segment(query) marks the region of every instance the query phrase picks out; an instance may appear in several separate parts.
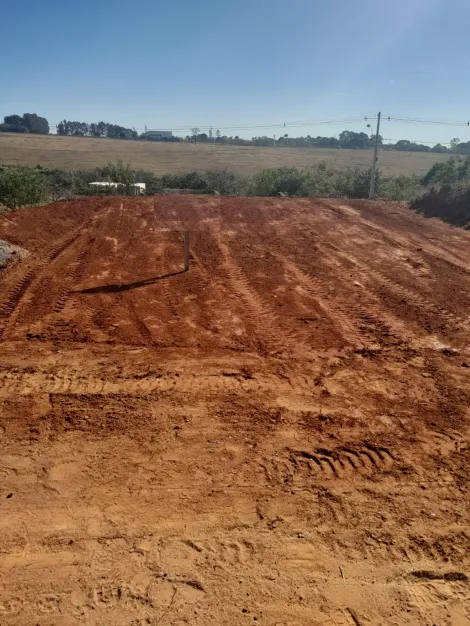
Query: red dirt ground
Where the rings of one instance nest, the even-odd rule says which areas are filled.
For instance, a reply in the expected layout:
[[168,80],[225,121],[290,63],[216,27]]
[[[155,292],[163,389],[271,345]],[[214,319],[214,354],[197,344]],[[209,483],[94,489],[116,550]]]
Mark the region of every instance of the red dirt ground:
[[[0,273],[0,555],[0,625],[231,625],[260,623],[268,626],[413,624],[470,625],[469,439],[470,361],[470,233],[418,216],[401,206],[361,201],[159,196],[141,199],[111,198],[70,201],[0,216],[0,237],[32,253]],[[182,231],[191,230],[191,269],[183,274]]]

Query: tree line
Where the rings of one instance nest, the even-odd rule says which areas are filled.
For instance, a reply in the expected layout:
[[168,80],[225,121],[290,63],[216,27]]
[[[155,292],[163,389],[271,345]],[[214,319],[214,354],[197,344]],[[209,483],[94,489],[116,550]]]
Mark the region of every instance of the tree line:
[[[246,139],[235,136],[222,135],[220,130],[203,132],[197,127],[191,129],[191,134],[184,137],[158,138],[145,133],[139,135],[135,129],[126,128],[122,126],[101,121],[92,123],[66,120],[62,120],[57,126],[57,134],[63,136],[75,136],[103,138],[181,142],[185,142],[268,147],[331,148],[355,149],[360,150],[373,148],[375,141],[375,135],[369,135],[365,132],[356,132],[349,130],[342,131],[338,137],[310,136],[291,137],[286,133],[276,137],[259,136]],[[446,153],[461,155],[470,155],[470,142],[461,142],[459,138],[453,138],[448,147],[439,143],[432,146],[409,141],[405,139],[400,140],[395,143],[384,143],[383,137],[379,135],[379,145],[382,150],[392,150],[414,152]],[[22,115],[9,115],[4,117],[4,123],[0,124],[0,132],[49,134],[50,130],[47,119],[36,114],[26,113]]]
[[[254,137],[250,140],[241,138],[237,136],[223,136],[218,129],[214,135],[212,131],[201,133],[198,128],[193,128],[190,135],[185,136],[185,141],[205,143],[220,143],[226,145],[237,145],[271,147],[323,148],[364,149],[372,149],[375,144],[375,136],[366,133],[347,130],[342,131],[338,137],[310,136],[291,137],[286,133],[276,137],[262,136]],[[450,143],[449,147],[439,143],[432,146],[409,141],[404,139],[393,143],[384,143],[383,137],[379,134],[378,141],[381,150],[391,150],[415,152],[445,153],[463,155],[470,155],[470,142],[460,142],[460,138],[454,138]]]
[[100,138],[129,139],[138,139],[138,133],[133,129],[126,128],[119,125],[112,124],[101,121],[97,123],[90,123],[64,120],[57,125],[57,134],[64,136],[88,136]]
[[26,113],[21,116],[19,115],[9,115],[4,117],[4,122],[0,126],[0,132],[26,133],[43,134],[49,134],[49,124],[46,118],[40,117],[36,114]]

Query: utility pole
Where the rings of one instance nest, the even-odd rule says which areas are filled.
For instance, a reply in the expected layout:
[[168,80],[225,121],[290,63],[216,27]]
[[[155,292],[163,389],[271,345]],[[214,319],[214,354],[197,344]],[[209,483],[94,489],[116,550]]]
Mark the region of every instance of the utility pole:
[[377,118],[377,127],[375,141],[373,160],[372,169],[371,180],[370,185],[369,198],[373,198],[375,194],[375,180],[377,164],[378,155],[379,137],[380,126],[381,116],[381,112],[379,112]]

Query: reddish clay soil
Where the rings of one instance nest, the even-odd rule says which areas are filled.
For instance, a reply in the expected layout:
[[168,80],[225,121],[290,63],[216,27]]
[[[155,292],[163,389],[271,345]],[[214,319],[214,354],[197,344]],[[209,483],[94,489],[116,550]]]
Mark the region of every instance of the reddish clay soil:
[[[234,626],[258,623],[268,626],[470,625],[469,436],[470,367],[470,233],[418,216],[402,206],[361,201],[159,196],[139,199],[112,198],[69,201],[0,216],[0,237],[31,252],[0,273],[0,625],[159,625]],[[191,271],[183,273],[183,230],[191,231]]]

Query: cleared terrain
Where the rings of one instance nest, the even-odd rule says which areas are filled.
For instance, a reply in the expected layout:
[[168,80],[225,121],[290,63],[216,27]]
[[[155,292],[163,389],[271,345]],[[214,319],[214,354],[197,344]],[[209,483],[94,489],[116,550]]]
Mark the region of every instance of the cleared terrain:
[[[372,161],[372,152],[364,150],[310,149],[288,148],[272,148],[136,141],[69,137],[10,134],[0,133],[0,164],[38,165],[54,168],[72,169],[102,166],[111,161],[121,160],[137,168],[145,169],[159,175],[213,168],[227,167],[240,173],[249,174],[264,168],[285,166],[304,167],[324,160],[334,167],[365,166],[369,167]],[[407,174],[425,174],[434,163],[448,160],[448,155],[421,153],[391,152],[380,152],[380,168],[386,175]]]
[[[150,199],[110,198],[69,201],[0,216],[0,237],[32,253],[0,273],[0,624],[5,625],[232,625],[261,623],[268,626],[470,625],[469,440],[470,367],[470,233],[421,217],[398,205],[334,200],[158,196]],[[191,268],[183,274],[182,230],[191,230]]]

